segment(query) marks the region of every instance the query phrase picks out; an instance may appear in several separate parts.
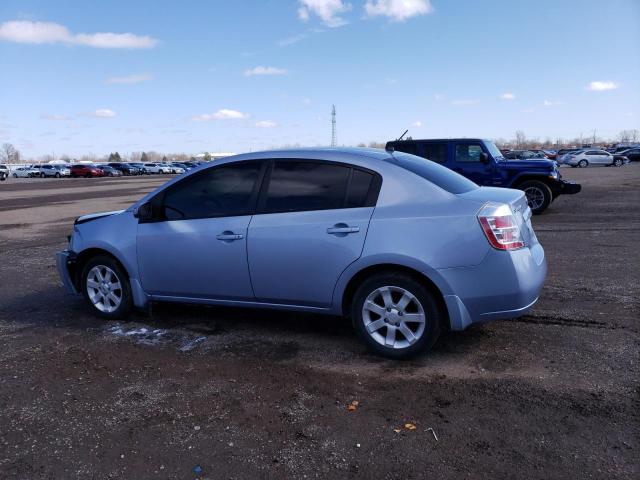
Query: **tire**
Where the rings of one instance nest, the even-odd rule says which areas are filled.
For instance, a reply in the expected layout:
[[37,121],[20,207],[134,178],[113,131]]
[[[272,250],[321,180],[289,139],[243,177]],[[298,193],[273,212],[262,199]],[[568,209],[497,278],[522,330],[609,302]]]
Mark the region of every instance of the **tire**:
[[528,180],[519,185],[518,189],[524,191],[527,197],[528,202],[533,214],[537,215],[540,214],[546,210],[550,204],[553,198],[552,192],[548,185],[541,181],[537,180]]
[[13,175],[13,178],[18,178],[18,176],[15,172]]
[[586,168],[589,164],[589,162],[587,160],[583,159],[579,161],[578,166],[578,167],[582,168]]
[[60,178],[61,176],[61,174],[60,173],[56,173],[55,176],[55,178]]
[[[445,315],[441,311],[437,299],[426,287],[411,276],[401,273],[388,272],[374,275],[363,282],[356,290],[351,305],[351,317],[357,334],[370,350],[381,356],[394,359],[405,359],[432,348],[440,336]],[[422,314],[422,322],[405,322],[402,318],[409,315],[418,318]],[[398,305],[405,298],[410,298],[404,309]],[[411,340],[402,332],[408,329],[415,338]],[[383,291],[388,291],[390,296],[385,302]],[[393,347],[386,345],[391,339],[392,334],[394,341]],[[373,309],[365,308],[365,304],[373,305]],[[392,328],[393,333],[389,333]]]
[[[81,279],[81,288],[83,297],[94,313],[103,318],[110,319],[121,319],[126,317],[130,312],[133,306],[131,289],[128,276],[119,264],[111,257],[104,255],[100,255],[90,259],[83,267]],[[101,274],[105,283],[100,283]],[[119,284],[120,288],[115,287]]]
[[617,158],[619,159],[615,159],[613,163],[613,166],[617,167],[621,167],[623,163],[621,159]]
[[43,173],[41,173],[40,176],[40,178],[45,178],[45,174]]

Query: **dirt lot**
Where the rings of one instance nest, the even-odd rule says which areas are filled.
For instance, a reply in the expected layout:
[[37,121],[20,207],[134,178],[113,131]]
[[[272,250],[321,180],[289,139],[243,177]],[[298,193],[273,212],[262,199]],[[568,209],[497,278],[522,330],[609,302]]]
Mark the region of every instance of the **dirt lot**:
[[[533,223],[547,253],[549,275],[541,299],[530,315],[513,321],[500,321],[445,336],[433,352],[408,362],[387,361],[368,354],[345,321],[335,318],[244,310],[175,306],[156,307],[153,319],[137,316],[129,323],[102,323],[92,316],[81,301],[64,294],[54,266],[54,252],[63,249],[74,218],[80,214],[122,208],[166,179],[161,177],[112,179],[12,180],[0,184],[0,478],[431,478],[637,478],[640,474],[640,298],[640,164],[618,168],[562,169],[565,176],[583,183],[583,193],[560,198]],[[351,413],[346,406],[355,399],[360,405]],[[418,426],[414,431],[403,428],[408,421]]]

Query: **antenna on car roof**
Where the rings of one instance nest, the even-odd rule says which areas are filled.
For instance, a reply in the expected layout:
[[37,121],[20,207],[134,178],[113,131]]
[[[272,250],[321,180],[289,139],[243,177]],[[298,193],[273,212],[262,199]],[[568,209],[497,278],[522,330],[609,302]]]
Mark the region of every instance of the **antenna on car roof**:
[[408,130],[407,128],[399,138],[398,137],[396,141],[401,141],[404,136],[405,136],[408,131]]
[[[394,146],[390,144],[392,142],[390,142],[385,145],[385,149],[386,151],[391,153],[395,150]],[[395,140],[397,141],[401,141],[408,131],[408,129],[404,131],[400,137]]]

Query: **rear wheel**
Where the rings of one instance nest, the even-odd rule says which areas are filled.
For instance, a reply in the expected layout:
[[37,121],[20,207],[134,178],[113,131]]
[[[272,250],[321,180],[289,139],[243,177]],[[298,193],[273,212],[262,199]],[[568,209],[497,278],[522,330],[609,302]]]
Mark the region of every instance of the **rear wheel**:
[[548,185],[541,181],[535,180],[530,180],[522,183],[518,188],[524,191],[527,198],[527,201],[531,209],[533,214],[539,214],[543,212],[548,208],[553,198],[552,192]]
[[389,272],[375,275],[363,282],[355,292],[351,307],[351,314],[355,329],[359,336],[372,351],[385,357],[397,359],[407,358],[420,352],[429,350],[435,343],[439,337],[444,316],[438,307],[437,299],[425,286],[409,275]]
[[112,257],[100,255],[90,259],[84,266],[81,279],[83,296],[95,313],[104,318],[117,319],[127,316],[132,307],[132,296],[128,277],[118,263]]
[[584,168],[588,166],[589,164],[589,162],[585,159],[583,159],[579,161],[578,165],[580,168]]

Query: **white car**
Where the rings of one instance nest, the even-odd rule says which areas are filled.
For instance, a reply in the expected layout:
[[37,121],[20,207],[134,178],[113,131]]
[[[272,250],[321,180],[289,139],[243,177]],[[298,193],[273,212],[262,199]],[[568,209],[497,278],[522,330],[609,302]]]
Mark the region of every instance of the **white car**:
[[623,164],[623,160],[619,158],[614,158],[614,155],[604,150],[594,149],[585,149],[569,153],[562,157],[562,163],[570,166],[583,168],[592,165],[611,165],[620,166]]
[[168,174],[172,173],[172,169],[168,166],[160,163],[145,163],[144,166],[147,172],[147,173],[160,174]]
[[[57,165],[45,164],[44,165],[40,165],[38,170],[40,178],[50,177],[54,177],[59,178],[66,175]],[[70,176],[70,170],[67,169],[66,176]]]
[[28,166],[23,166],[25,167],[20,167],[13,169],[12,174],[13,178],[30,178],[35,177],[40,175],[39,169]]

